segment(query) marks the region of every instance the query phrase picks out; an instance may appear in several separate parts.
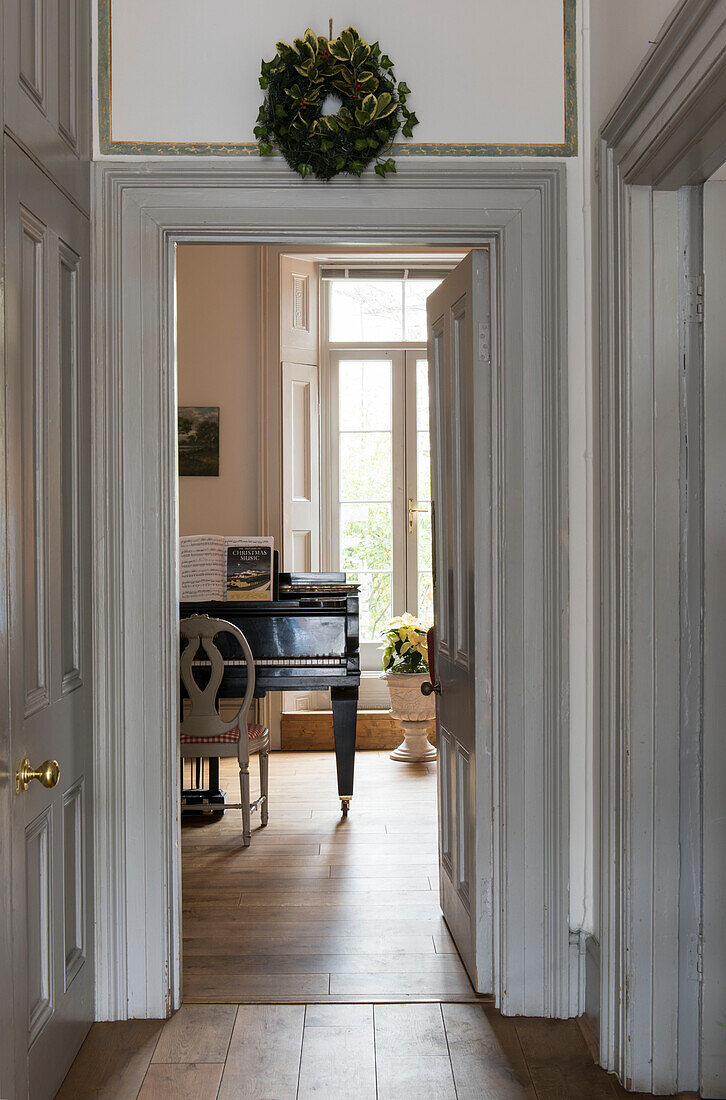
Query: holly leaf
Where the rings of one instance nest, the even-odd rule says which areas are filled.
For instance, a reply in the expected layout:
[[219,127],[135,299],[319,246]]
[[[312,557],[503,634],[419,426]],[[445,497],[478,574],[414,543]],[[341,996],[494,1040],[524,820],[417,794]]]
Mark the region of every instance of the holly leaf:
[[349,27],[340,34],[339,39],[344,45],[347,51],[349,57],[352,57],[357,45],[360,40],[353,28]]
[[396,108],[396,102],[391,94],[387,92],[383,92],[378,98],[374,118],[379,119],[385,118],[394,112]]
[[333,57],[341,61],[347,62],[350,57],[350,53],[341,37],[340,38],[330,42],[330,52]]
[[365,43],[361,43],[354,50],[351,57],[351,63],[354,68],[360,67],[370,56],[370,48]]

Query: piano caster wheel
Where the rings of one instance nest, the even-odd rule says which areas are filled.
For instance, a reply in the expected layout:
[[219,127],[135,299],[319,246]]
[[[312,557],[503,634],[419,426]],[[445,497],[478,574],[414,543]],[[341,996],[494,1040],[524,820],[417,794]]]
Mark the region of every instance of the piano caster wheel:
[[342,799],[341,802],[342,816],[347,819],[350,803],[350,799]]

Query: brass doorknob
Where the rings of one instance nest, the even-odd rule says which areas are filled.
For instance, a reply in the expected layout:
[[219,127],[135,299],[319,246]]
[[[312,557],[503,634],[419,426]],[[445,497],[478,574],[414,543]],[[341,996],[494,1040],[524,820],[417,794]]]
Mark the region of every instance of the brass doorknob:
[[60,777],[60,768],[57,761],[50,759],[46,760],[36,769],[32,768],[30,761],[26,756],[22,761],[16,773],[16,792],[26,791],[33,779],[37,779],[45,788],[54,788]]

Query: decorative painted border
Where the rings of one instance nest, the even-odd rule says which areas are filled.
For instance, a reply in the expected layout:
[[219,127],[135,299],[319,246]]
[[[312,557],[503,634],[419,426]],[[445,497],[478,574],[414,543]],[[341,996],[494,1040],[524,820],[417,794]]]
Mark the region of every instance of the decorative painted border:
[[[394,143],[396,156],[458,156],[519,157],[525,156],[564,157],[576,156],[578,151],[577,134],[576,0],[563,0],[564,49],[565,139],[563,144]],[[145,142],[115,141],[112,136],[111,95],[111,0],[98,0],[98,79],[100,152],[105,155],[238,157],[259,155],[257,143]]]

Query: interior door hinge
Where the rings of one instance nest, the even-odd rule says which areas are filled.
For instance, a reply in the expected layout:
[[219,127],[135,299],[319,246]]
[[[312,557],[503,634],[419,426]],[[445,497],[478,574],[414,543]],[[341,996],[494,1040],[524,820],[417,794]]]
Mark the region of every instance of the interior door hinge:
[[686,323],[693,323],[702,324],[704,316],[704,274],[686,276],[686,291],[683,306],[683,318]]

